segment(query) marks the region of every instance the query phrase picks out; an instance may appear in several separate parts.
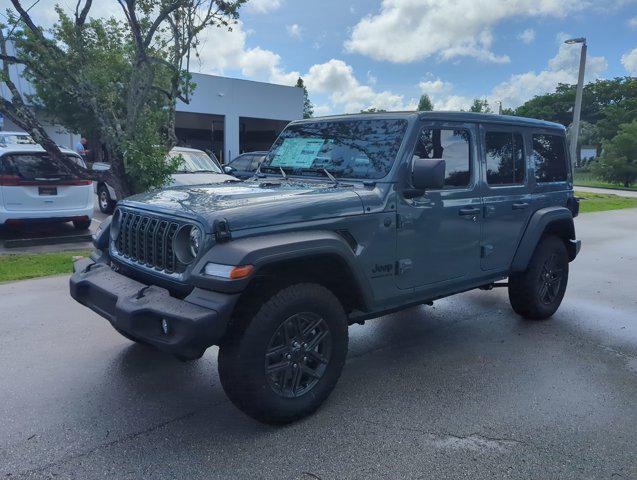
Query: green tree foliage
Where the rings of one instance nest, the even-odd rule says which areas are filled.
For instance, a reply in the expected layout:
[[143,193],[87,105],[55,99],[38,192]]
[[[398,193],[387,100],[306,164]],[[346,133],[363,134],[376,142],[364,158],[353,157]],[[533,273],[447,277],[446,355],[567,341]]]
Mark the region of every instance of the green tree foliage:
[[[598,142],[611,139],[617,134],[620,125],[637,119],[637,77],[619,77],[611,80],[598,80],[585,85],[583,93],[581,120],[594,125],[598,131]],[[518,107],[515,111],[516,115],[557,122],[567,126],[572,123],[576,86],[572,85],[560,84],[553,93],[537,96]]]
[[432,111],[433,109],[433,104],[430,98],[427,94],[423,94],[420,98],[418,106],[418,111]]
[[603,152],[603,156],[594,163],[592,167],[593,173],[602,179],[612,183],[619,183],[628,188],[637,181],[637,119],[628,124],[624,124],[620,126],[617,135],[610,140],[604,142]]
[[481,113],[492,113],[491,109],[486,99],[483,99],[475,98],[469,110],[470,112]]
[[312,118],[314,113],[314,107],[309,97],[307,88],[304,83],[303,78],[299,77],[295,86],[303,90],[303,118],[307,119],[308,118]]
[[[164,184],[179,162],[165,162],[166,154],[176,141],[174,128],[176,100],[188,102],[194,87],[188,69],[188,62],[192,52],[196,56],[199,35],[205,28],[216,26],[230,28],[238,17],[238,9],[247,0],[118,0],[112,4],[123,12],[125,21],[109,18],[91,18],[90,13],[93,2],[89,0],[74,2],[75,10],[73,15],[56,6],[57,20],[53,27],[46,29],[36,25],[19,0],[11,0],[14,8],[6,11],[7,25],[0,35],[1,58],[3,68],[11,64],[22,65],[26,76],[35,87],[35,95],[25,99],[12,89],[6,75],[1,78],[11,93],[11,98],[0,103],[0,109],[16,123],[32,133],[38,142],[53,155],[62,155],[42,127],[39,116],[32,114],[36,109],[50,121],[87,136],[97,160],[107,161],[112,165],[108,180],[122,196]],[[16,51],[15,56],[7,55],[6,40],[12,41]]]

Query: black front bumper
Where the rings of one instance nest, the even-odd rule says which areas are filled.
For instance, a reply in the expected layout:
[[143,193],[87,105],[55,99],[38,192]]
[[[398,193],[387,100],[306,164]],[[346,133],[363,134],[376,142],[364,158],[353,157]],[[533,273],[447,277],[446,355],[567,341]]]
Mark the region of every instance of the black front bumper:
[[88,259],[82,259],[74,263],[75,272],[70,279],[70,293],[75,300],[91,309],[108,320],[116,328],[137,339],[152,345],[161,350],[174,354],[195,358],[201,355],[206,348],[219,343],[225,334],[231,313],[238,296],[196,289],[183,300],[171,296],[168,290],[154,285],[149,286],[113,271],[107,263]]

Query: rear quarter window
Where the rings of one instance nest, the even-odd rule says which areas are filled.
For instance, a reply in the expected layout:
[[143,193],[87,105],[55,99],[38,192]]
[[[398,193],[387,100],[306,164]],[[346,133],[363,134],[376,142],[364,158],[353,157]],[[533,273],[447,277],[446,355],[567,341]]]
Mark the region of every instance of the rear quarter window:
[[535,134],[532,136],[533,146],[533,158],[535,169],[535,175],[537,183],[561,182],[567,180],[567,162],[565,140],[563,136],[546,134]]

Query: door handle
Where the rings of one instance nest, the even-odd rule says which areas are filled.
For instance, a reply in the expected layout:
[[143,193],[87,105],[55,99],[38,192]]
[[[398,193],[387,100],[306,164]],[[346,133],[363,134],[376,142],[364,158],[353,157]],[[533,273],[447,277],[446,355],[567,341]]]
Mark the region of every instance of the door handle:
[[513,203],[512,205],[512,209],[515,210],[521,210],[527,208],[529,205],[530,204],[525,202],[522,202],[518,203]]
[[466,208],[461,208],[459,211],[459,215],[464,216],[474,216],[479,214],[480,212],[480,208],[470,207],[464,207]]

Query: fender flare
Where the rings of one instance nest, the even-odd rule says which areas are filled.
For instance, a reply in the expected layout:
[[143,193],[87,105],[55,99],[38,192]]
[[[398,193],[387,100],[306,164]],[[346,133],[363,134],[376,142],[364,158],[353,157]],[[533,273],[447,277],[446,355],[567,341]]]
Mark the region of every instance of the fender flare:
[[[360,267],[359,262],[349,244],[338,234],[332,231],[301,231],[297,232],[279,233],[242,238],[215,245],[193,266],[190,282],[202,288],[230,293],[244,290],[255,275],[266,266],[281,262],[298,259],[301,263],[303,258],[327,255],[334,257],[341,261],[355,283],[366,308],[370,308],[373,303],[369,281]],[[226,265],[254,265],[255,272],[249,278],[238,280],[231,280],[207,277],[201,273],[208,262]],[[298,263],[301,270],[304,264]]]
[[[566,222],[568,225],[568,238],[573,244],[575,241],[575,232],[572,213],[567,207],[547,207],[536,211],[531,217],[519,243],[511,265],[511,271],[518,272],[526,270],[537,245],[545,231],[549,228],[551,224]],[[572,252],[571,249],[576,249],[576,246],[570,247],[567,243],[567,249],[569,249],[569,260],[574,259],[577,251]]]

